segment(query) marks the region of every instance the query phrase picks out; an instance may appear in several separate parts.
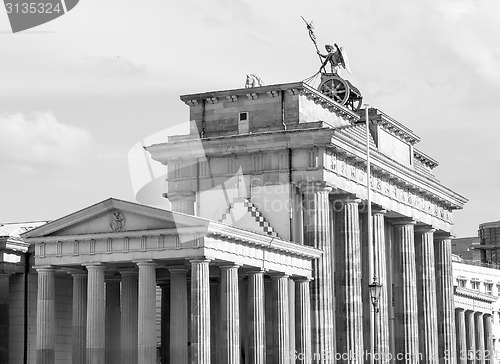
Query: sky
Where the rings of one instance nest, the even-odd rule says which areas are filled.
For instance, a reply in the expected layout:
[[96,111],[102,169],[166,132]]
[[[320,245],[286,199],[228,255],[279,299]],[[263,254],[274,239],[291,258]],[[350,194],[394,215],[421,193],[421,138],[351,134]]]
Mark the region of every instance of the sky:
[[464,209],[454,213],[456,237],[476,236],[479,223],[500,220],[497,204],[500,200],[500,41],[500,3],[496,0],[424,0],[419,2],[404,0],[265,1],[261,0],[168,1],[148,0],[81,0],[74,9],[58,19],[27,31],[12,34],[6,13],[0,8],[0,222],[51,220],[111,197],[134,201],[129,173],[127,154],[131,147],[144,137],[188,120],[189,108],[179,100],[179,95],[244,87],[246,73],[256,73],[267,85],[300,81],[316,73],[320,63],[301,17],[313,21],[319,45],[337,42],[348,53],[353,75],[347,77],[362,93],[365,101],[412,129],[422,140],[416,147],[441,163],[434,171],[441,183],[469,199]]

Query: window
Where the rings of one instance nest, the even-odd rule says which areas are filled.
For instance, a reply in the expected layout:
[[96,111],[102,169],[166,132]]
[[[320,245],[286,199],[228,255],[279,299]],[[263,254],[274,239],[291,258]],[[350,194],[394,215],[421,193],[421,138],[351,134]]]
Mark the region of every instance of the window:
[[474,290],[479,290],[480,284],[480,282],[478,281],[471,281],[471,288]]
[[238,133],[241,134],[248,134],[249,132],[249,116],[248,112],[240,112],[238,116]]
[[493,290],[493,284],[491,283],[485,283],[484,285],[485,289],[485,293],[486,293],[491,295]]
[[497,291],[497,295],[500,296],[500,284],[498,284],[496,285]]
[[458,286],[464,288],[466,287],[466,280],[464,279],[458,279],[457,282],[458,282]]

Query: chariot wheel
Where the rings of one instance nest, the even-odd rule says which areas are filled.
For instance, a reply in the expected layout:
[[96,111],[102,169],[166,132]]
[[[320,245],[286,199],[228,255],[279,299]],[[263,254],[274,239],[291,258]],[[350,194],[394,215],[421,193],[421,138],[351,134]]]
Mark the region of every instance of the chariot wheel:
[[322,81],[318,89],[321,93],[329,97],[336,102],[342,105],[346,104],[349,98],[350,89],[346,81],[339,77],[334,75],[333,75],[328,78]]

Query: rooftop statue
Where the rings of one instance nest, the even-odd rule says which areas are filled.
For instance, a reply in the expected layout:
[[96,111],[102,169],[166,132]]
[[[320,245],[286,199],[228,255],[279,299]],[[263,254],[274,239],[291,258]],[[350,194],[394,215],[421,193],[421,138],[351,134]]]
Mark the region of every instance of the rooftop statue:
[[[308,22],[302,17],[307,27],[310,38],[314,45],[321,64],[319,71],[313,76],[306,80],[307,82],[315,79],[317,75],[321,74],[321,81],[318,90],[327,97],[353,111],[357,111],[362,106],[362,97],[360,91],[347,80],[339,76],[340,67],[344,69],[351,75],[351,71],[347,56],[343,48],[334,43],[334,46],[329,44],[325,45],[326,55],[321,53],[318,48],[312,22]],[[330,63],[331,72],[327,72],[326,67]]]
[[331,73],[338,75],[339,66],[343,68],[350,74],[351,74],[350,68],[343,48],[339,47],[335,42],[334,46],[329,44],[325,45],[325,49],[329,53],[326,55],[321,54],[317,49],[317,54],[322,58],[324,58],[324,62],[322,64],[320,69],[326,72],[325,66],[330,62],[331,69]]
[[264,84],[261,78],[258,76],[254,74],[248,74],[247,73],[246,78],[245,88],[260,87],[264,85]]

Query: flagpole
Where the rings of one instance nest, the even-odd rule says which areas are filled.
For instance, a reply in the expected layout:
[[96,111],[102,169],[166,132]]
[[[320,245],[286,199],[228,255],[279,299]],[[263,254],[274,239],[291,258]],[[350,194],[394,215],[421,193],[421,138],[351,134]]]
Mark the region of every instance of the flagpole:
[[[365,104],[366,144],[366,160],[367,166],[366,170],[367,176],[366,180],[367,194],[367,226],[369,266],[369,279],[373,277],[373,284],[377,280],[374,269],[374,264],[372,227],[371,189],[371,171],[370,148],[369,112],[369,105]],[[375,307],[370,304],[370,346],[371,352],[370,359],[370,363],[375,363],[374,353],[375,354],[374,346],[375,348],[375,329],[374,325],[375,321]]]

